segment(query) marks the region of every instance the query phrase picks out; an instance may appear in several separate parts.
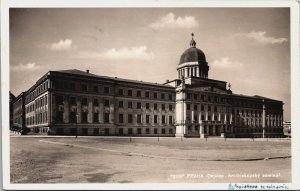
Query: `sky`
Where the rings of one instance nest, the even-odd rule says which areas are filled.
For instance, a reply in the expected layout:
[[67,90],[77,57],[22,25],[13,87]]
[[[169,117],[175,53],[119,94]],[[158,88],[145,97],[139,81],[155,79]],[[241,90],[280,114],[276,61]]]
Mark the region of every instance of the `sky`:
[[247,95],[258,95],[284,101],[284,121],[290,121],[291,110],[290,51],[290,13],[288,8],[84,8],[80,9],[68,8],[11,8],[10,13],[10,91],[16,95],[27,90],[41,77],[50,70],[80,69],[84,71],[89,69],[92,74],[161,83],[177,78],[177,68],[181,54],[190,47],[191,33],[195,34],[194,38],[197,43],[197,47],[205,53],[210,68],[208,78],[230,82],[233,93]]

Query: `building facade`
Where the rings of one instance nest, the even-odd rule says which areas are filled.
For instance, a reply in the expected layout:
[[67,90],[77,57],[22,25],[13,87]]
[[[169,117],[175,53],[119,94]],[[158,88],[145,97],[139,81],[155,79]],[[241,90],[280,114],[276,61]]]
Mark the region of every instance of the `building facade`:
[[[212,136],[229,137],[283,137],[283,102],[259,96],[252,96],[238,95],[233,93],[230,86],[227,82],[208,78],[209,67],[204,52],[196,47],[196,41],[192,38],[189,48],[181,55],[177,71],[177,79],[161,84],[100,76],[91,73],[77,70],[50,71],[38,80],[24,95],[24,111],[25,127],[36,133],[46,133],[54,135],[106,135],[151,136],[202,137]],[[20,109],[15,101],[14,111]]]

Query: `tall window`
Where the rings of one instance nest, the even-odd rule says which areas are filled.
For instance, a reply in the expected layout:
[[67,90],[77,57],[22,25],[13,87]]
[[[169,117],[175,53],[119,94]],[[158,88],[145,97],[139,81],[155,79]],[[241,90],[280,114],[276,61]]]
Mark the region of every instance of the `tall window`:
[[119,108],[123,108],[123,101],[119,101]]
[[76,123],[76,112],[70,112],[70,122],[72,123]]
[[149,125],[150,121],[150,115],[146,115],[146,123],[148,123]]
[[137,97],[141,97],[141,91],[139,89],[137,92]]
[[165,104],[162,104],[162,110],[165,110]]
[[75,89],[75,83],[70,83],[70,89],[74,91]]
[[145,92],[145,97],[148,98],[150,97],[150,92],[148,91]]
[[109,123],[109,113],[105,113],[104,116],[104,123]]
[[197,105],[195,103],[194,108],[194,110],[197,111]]
[[167,95],[169,96],[169,100],[172,100],[172,94]]
[[104,105],[105,107],[109,107],[109,100],[104,100]]
[[118,92],[119,95],[123,95],[123,89],[119,89]]
[[87,98],[82,98],[82,105],[87,105]]
[[169,124],[173,124],[173,117],[171,116],[169,116]]
[[99,102],[98,99],[94,99],[93,102],[94,107],[95,106],[99,106]]
[[190,110],[190,104],[187,104],[187,110]]
[[146,103],[146,109],[149,109],[150,107],[150,103]]
[[119,114],[119,123],[123,123],[124,122],[123,118],[123,114]]
[[165,115],[162,115],[162,124],[165,124]]
[[93,89],[93,90],[96,94],[98,91],[98,86],[94,86]]
[[158,116],[156,115],[154,115],[154,123],[157,124],[158,122]]
[[157,104],[155,102],[154,106],[154,110],[157,110]]
[[87,90],[87,85],[86,84],[82,84],[82,91],[86,92]]
[[128,108],[132,108],[132,102],[130,102],[132,101],[128,102]]
[[82,112],[82,123],[87,123],[87,112]]
[[93,120],[94,123],[98,123],[99,121],[99,113],[94,113]]
[[155,91],[153,94],[154,99],[157,99],[157,93]]
[[133,123],[133,115],[132,114],[128,114],[128,123]]
[[105,94],[109,94],[110,88],[108,87],[104,87],[104,92]]
[[56,104],[59,105],[63,105],[63,96],[57,96],[56,99]]
[[137,102],[137,109],[141,109],[141,102]]
[[138,124],[142,123],[142,117],[139,113],[137,116],[137,123],[140,123]]
[[165,94],[163,92],[161,95],[161,99],[165,99]]
[[128,96],[132,96],[132,90],[128,90]]

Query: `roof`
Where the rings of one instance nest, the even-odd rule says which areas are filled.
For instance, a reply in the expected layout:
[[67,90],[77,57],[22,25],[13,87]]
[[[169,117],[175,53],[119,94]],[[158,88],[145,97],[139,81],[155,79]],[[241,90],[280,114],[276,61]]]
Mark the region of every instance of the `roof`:
[[51,72],[56,72],[68,74],[80,76],[90,77],[95,78],[106,79],[115,81],[122,82],[134,83],[147,85],[156,86],[167,88],[173,88],[171,89],[175,88],[169,85],[159,84],[160,83],[147,82],[135,80],[119,78],[115,77],[102,76],[90,73],[91,72],[85,72],[77,69],[73,69],[71,70],[65,70],[53,71]]
[[202,62],[206,63],[206,59],[205,55],[203,51],[195,47],[190,47],[190,48],[183,52],[182,56],[181,54],[179,65],[180,65],[187,62]]

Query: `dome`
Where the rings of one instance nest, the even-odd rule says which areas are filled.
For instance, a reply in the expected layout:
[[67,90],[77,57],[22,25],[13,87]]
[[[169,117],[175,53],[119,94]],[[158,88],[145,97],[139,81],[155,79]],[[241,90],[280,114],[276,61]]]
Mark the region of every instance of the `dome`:
[[193,46],[188,49],[181,55],[179,65],[187,62],[202,62],[206,63],[206,59],[205,55],[203,51],[199,49],[194,46]]

